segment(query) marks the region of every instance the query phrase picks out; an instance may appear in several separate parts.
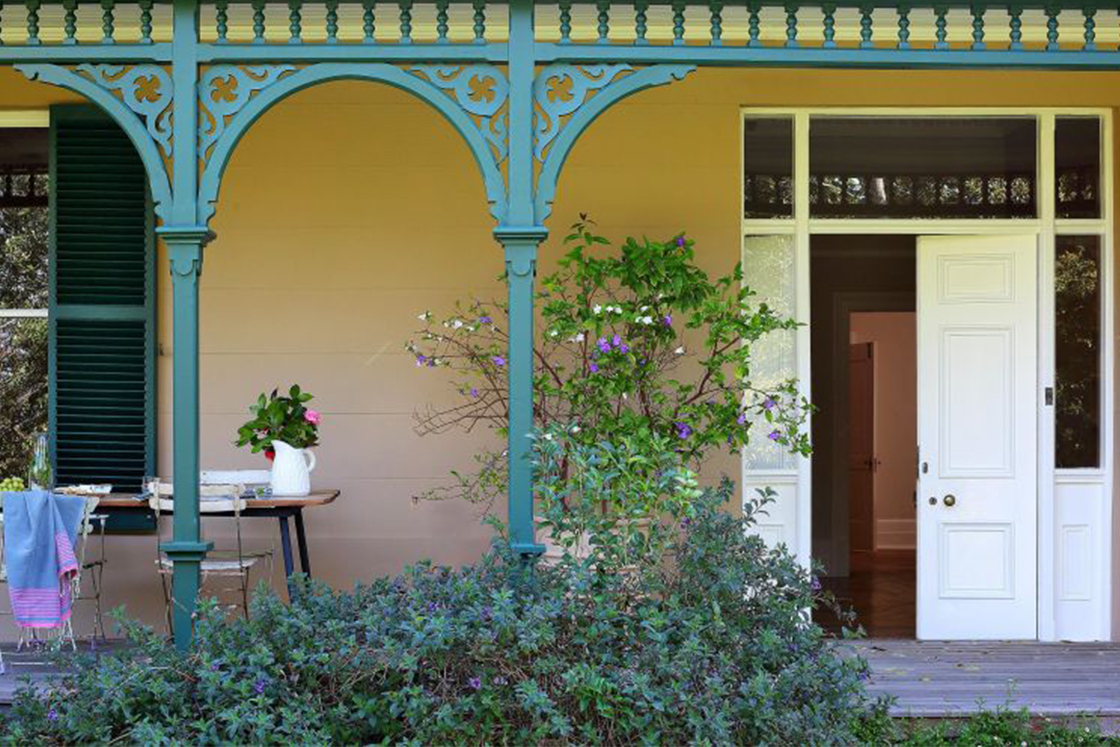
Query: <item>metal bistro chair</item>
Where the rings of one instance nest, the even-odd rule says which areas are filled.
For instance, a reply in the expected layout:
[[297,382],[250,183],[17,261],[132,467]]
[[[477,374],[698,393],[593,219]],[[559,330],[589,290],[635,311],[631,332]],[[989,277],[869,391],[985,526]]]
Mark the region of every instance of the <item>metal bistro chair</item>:
[[[241,524],[241,517],[246,505],[243,486],[230,484],[202,484],[200,488],[199,511],[200,515],[232,514],[235,525],[236,549],[210,551],[201,564],[202,587],[212,578],[236,579],[235,586],[220,586],[214,591],[234,591],[240,593],[244,617],[249,616],[248,592],[250,571],[259,561],[267,561],[269,579],[273,571],[273,552],[269,550],[249,552],[243,547]],[[160,575],[164,594],[168,631],[172,632],[172,609],[171,578],[175,563],[159,549],[161,516],[174,513],[173,485],[161,481],[148,484],[149,505],[156,514],[157,568]],[[228,605],[231,609],[237,605]]]
[[[82,601],[93,601],[95,606],[95,619],[91,639],[100,631],[101,639],[106,640],[101,600],[102,576],[105,564],[105,549],[104,538],[106,515],[93,513],[99,502],[98,496],[85,496],[85,501],[74,548],[79,570],[71,579],[71,597],[72,605]],[[73,651],[77,650],[72,617],[59,627],[53,637],[60,642],[69,642]],[[3,533],[3,513],[0,511],[0,584],[7,586],[8,580]],[[87,562],[87,549],[90,537],[95,531],[95,523],[99,528],[100,541],[98,558]],[[17,647],[18,653],[28,641],[26,629],[21,627]],[[91,594],[83,594],[82,579],[88,573],[90,577]],[[40,629],[32,628],[31,642],[40,641]],[[0,613],[4,616],[14,616],[9,599],[6,611]],[[0,673],[5,672],[5,663],[0,649]]]

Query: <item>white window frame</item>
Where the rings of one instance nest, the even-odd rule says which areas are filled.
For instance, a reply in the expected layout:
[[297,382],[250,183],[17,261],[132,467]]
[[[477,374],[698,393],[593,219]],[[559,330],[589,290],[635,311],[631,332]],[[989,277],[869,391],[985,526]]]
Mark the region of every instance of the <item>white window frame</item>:
[[[739,111],[740,164],[738,205],[744,193],[743,144],[744,121],[751,118],[785,118],[793,120],[794,162],[793,218],[741,219],[741,256],[745,256],[748,237],[789,234],[795,237],[796,318],[805,322],[810,318],[809,241],[812,234],[945,234],[968,235],[1025,234],[1039,236],[1038,445],[1038,532],[1038,631],[1040,640],[1082,639],[1109,640],[1112,633],[1113,484],[1115,435],[1115,358],[1112,344],[1115,325],[1113,234],[1113,120],[1110,108],[1038,107],[1015,109],[988,107],[936,107],[924,108],[877,107],[743,108]],[[812,117],[900,117],[989,118],[1034,117],[1038,124],[1036,183],[1037,217],[1012,219],[866,219],[811,218],[809,214],[809,128]],[[1055,469],[1054,409],[1043,402],[1045,389],[1054,387],[1054,268],[1056,235],[1099,235],[1101,239],[1102,285],[1101,364],[1101,463],[1097,469]],[[1055,119],[1070,116],[1096,116],[1102,121],[1100,182],[1101,216],[1097,219],[1057,219],[1055,201]],[[1061,541],[1055,494],[1064,488],[1098,491],[1101,511],[1094,517],[1097,578],[1091,579],[1091,605],[1075,606],[1082,598],[1064,597],[1055,570]],[[786,482],[797,504],[788,515],[797,517],[790,549],[806,564],[810,560],[812,529],[811,459],[800,459],[796,471],[757,473],[743,463],[743,496],[770,482]],[[811,399],[810,329],[806,323],[797,332],[795,372],[803,394]],[[1071,632],[1069,618],[1076,616],[1090,621]],[[1062,615],[1066,605],[1076,613]]]

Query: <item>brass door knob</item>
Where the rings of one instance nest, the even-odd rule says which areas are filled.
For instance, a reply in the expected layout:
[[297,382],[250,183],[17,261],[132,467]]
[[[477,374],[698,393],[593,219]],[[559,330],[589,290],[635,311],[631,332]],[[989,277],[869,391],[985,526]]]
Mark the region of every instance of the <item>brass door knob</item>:
[[943,502],[946,507],[951,507],[955,505],[956,501],[955,495],[948,494],[943,498]]

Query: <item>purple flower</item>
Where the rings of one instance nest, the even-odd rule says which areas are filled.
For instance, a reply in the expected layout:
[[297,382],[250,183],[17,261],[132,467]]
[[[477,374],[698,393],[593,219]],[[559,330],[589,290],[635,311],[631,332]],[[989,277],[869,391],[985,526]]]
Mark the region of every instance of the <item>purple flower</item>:
[[670,314],[666,314],[663,318],[663,324],[667,327],[671,326],[672,322],[672,317]]
[[687,439],[693,433],[693,429],[688,424],[681,422],[677,422],[676,425],[678,438]]
[[484,606],[481,611],[480,615],[483,620],[490,620],[492,617],[492,609],[488,606]]
[[479,324],[492,324],[492,319],[489,315],[485,315],[479,318]]
[[58,712],[52,707],[47,714],[47,719],[53,722],[58,720],[59,716]]
[[254,684],[254,691],[259,695],[264,693],[266,682],[263,678],[258,678]]
[[745,412],[741,412],[736,421],[739,425],[744,425],[746,422],[747,416]]
[[416,366],[420,367],[424,366],[427,362],[428,359],[422,354],[416,354]]
[[493,679],[494,683],[499,685],[503,685],[507,684],[507,679],[503,676],[498,675]]
[[471,688],[475,690],[481,689],[482,683],[480,677],[473,677],[469,679],[468,683]]
[[599,371],[599,367],[597,363],[593,362],[592,361],[589,365],[589,370],[593,373],[598,373]]
[[763,408],[767,410],[771,410],[776,406],[776,402],[771,398],[768,397],[763,403]]
[[618,347],[623,344],[620,335],[615,334],[612,339],[612,344],[614,347]]
[[479,390],[475,387],[471,387],[470,392],[471,397],[477,398],[479,395]]
[[683,235],[677,237],[676,242],[677,246],[680,247],[684,247],[685,245],[685,239]]
[[772,430],[768,435],[769,439],[776,442],[780,440],[782,434],[777,430]]
[[216,662],[211,664],[210,669],[212,672],[216,672],[220,670],[220,665]]
[[428,602],[427,608],[429,612],[434,612],[439,609],[439,605],[435,602]]
[[604,338],[600,338],[597,342],[597,346],[600,351],[604,353],[610,352],[611,348],[609,342]]
[[821,590],[821,584],[818,578],[814,576],[812,579],[812,584],[811,584],[813,592],[817,592]]
[[630,347],[625,343],[621,343],[618,350],[624,354],[628,353],[630,351]]
[[500,356],[492,356],[492,360],[496,366],[501,367],[505,365],[506,361],[504,357]]

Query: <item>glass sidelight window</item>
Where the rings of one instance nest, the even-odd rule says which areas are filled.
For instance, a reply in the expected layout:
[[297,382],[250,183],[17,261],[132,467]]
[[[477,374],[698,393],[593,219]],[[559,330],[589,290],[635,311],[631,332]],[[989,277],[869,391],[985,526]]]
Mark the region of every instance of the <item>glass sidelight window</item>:
[[1100,467],[1102,398],[1102,270],[1101,241],[1099,236],[1058,236],[1056,241],[1055,264],[1055,467],[1060,468],[1095,468]]

